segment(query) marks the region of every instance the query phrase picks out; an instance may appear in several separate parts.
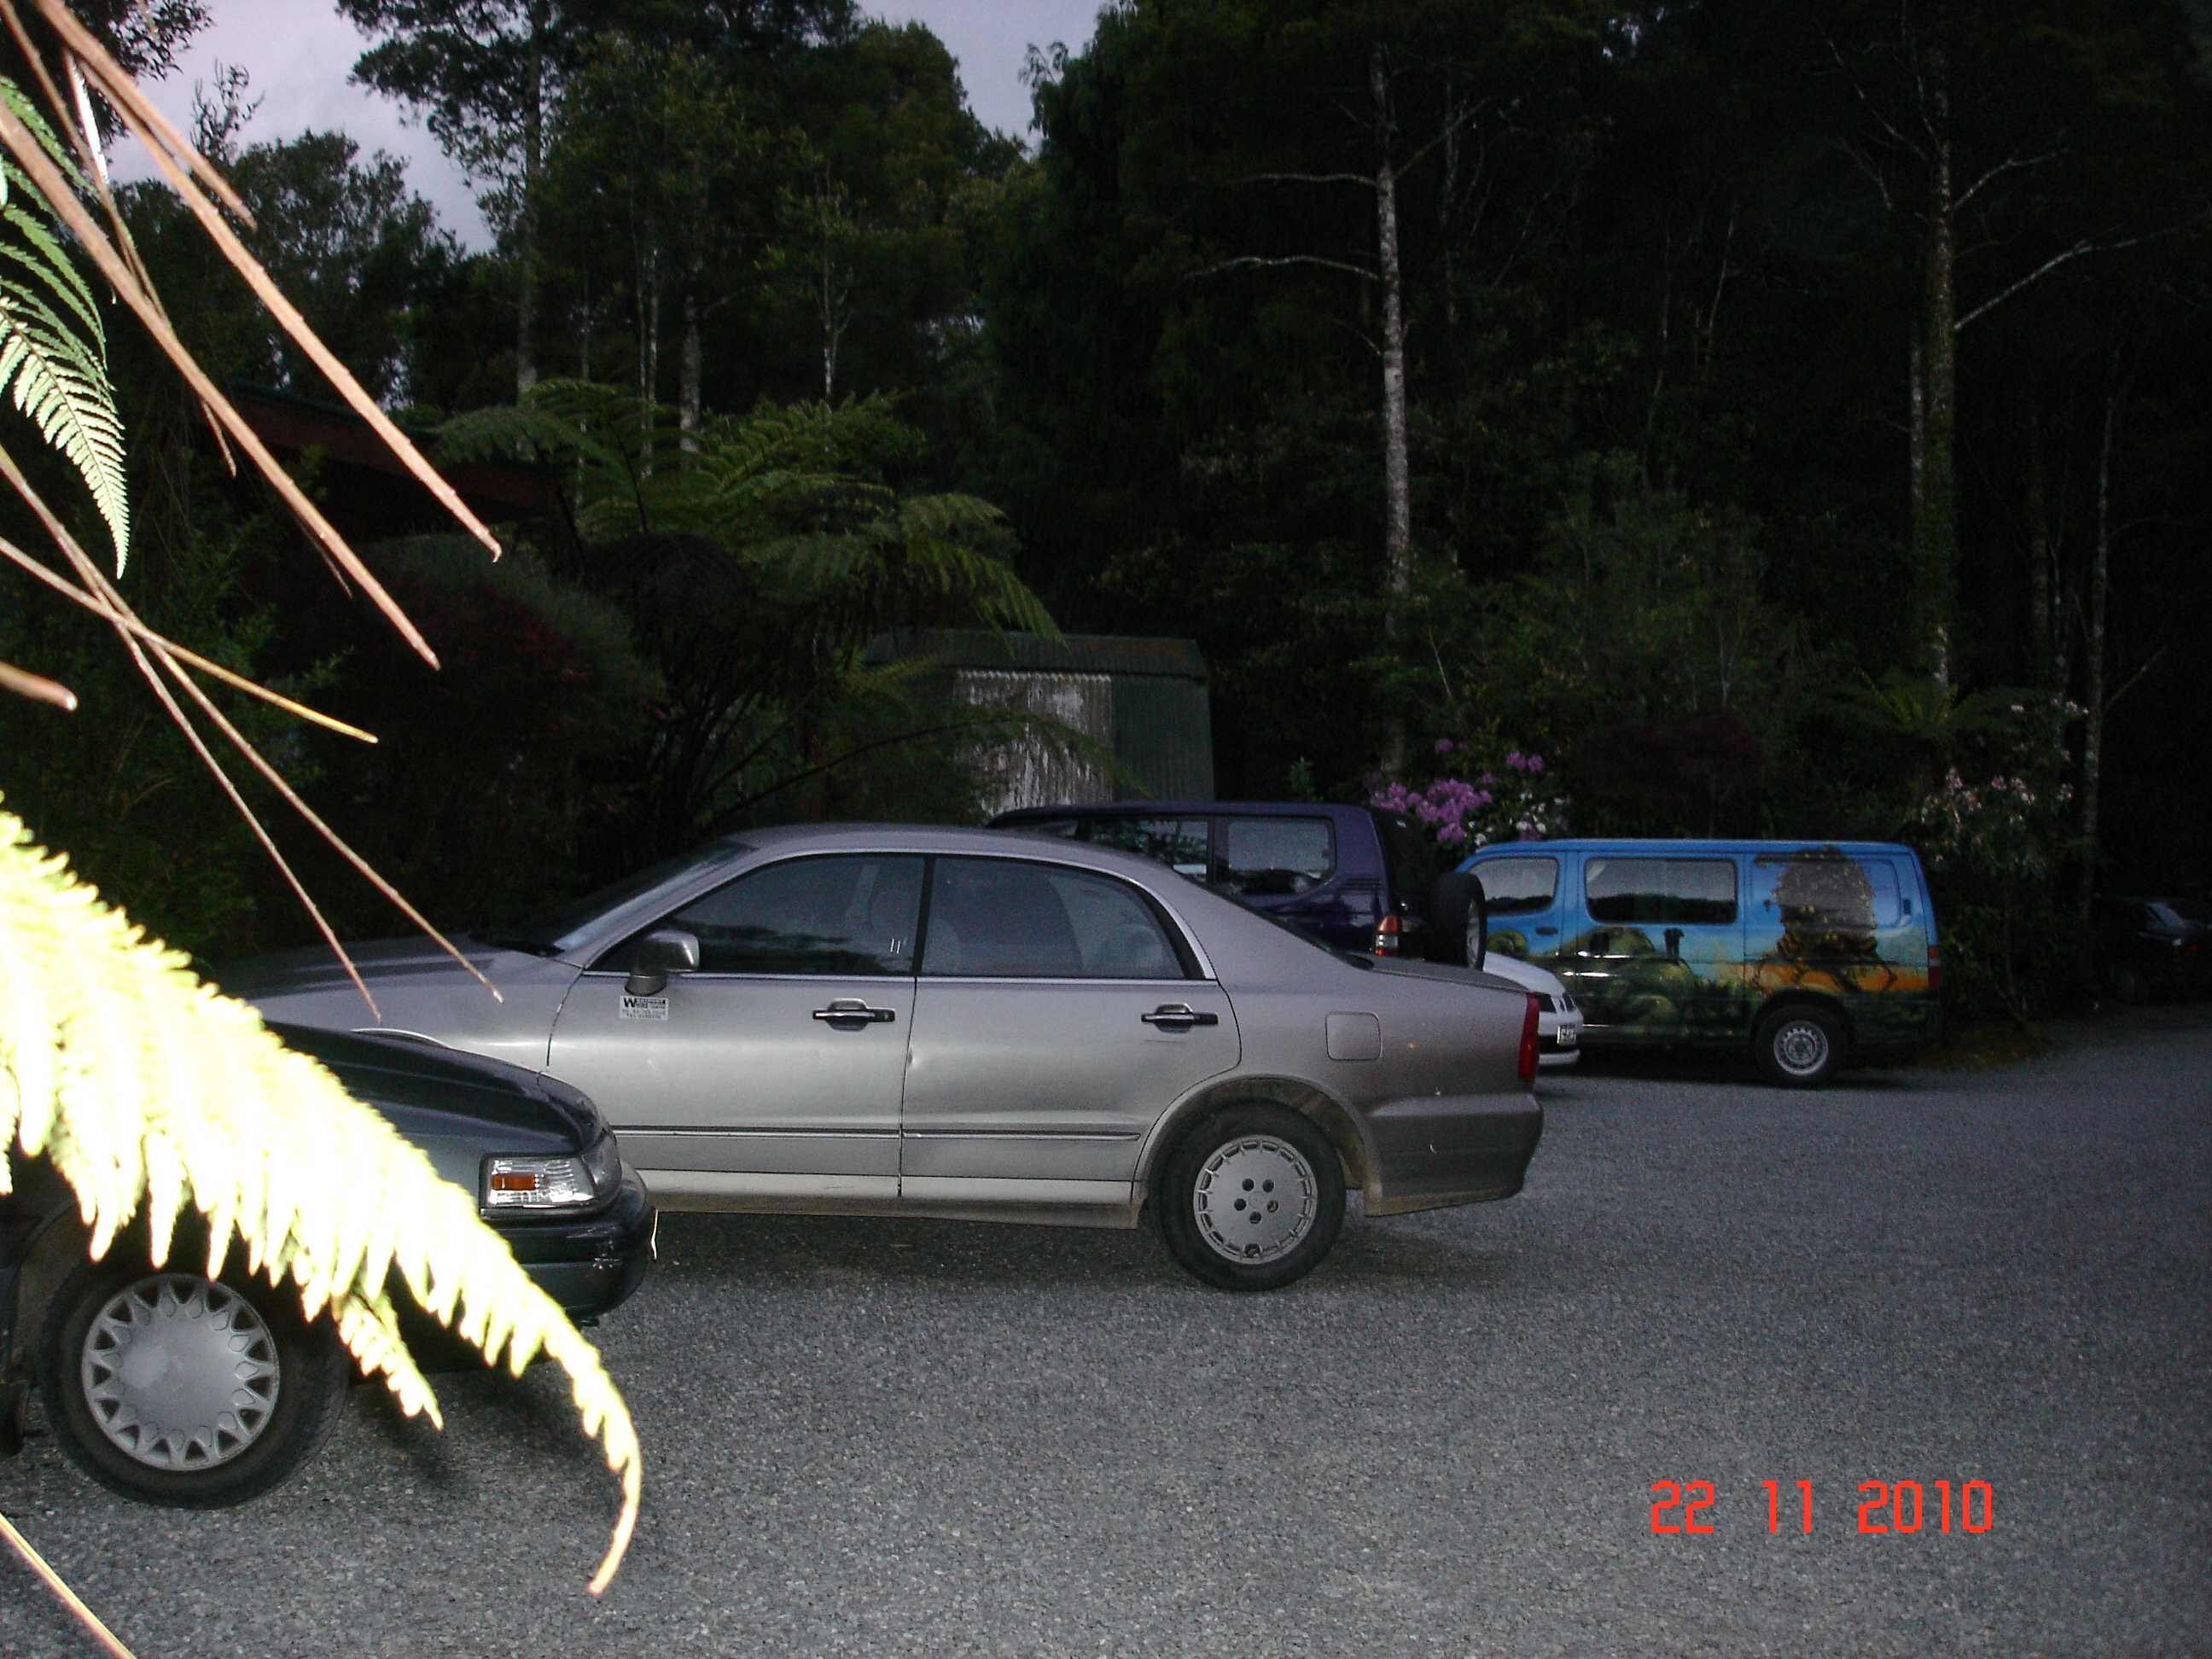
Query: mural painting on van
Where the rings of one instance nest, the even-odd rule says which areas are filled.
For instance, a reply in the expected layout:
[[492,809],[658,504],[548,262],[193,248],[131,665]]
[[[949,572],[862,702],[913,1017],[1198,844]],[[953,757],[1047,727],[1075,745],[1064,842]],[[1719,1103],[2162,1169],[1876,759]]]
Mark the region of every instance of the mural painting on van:
[[[1827,844],[1749,859],[1747,890],[1738,906],[1734,859],[1674,858],[1662,896],[1673,903],[1663,921],[1621,895],[1634,921],[1607,915],[1593,884],[1589,915],[1599,922],[1532,955],[1528,935],[1507,922],[1491,928],[1493,949],[1540,963],[1570,981],[1592,1025],[1658,1042],[1728,1039],[1747,1035],[1770,996],[1793,990],[1831,995],[1849,1005],[1855,1032],[1869,1045],[1911,1038],[1922,1030],[1921,997],[1929,988],[1924,939],[1899,895],[1895,866],[1882,859],[1860,859]],[[1621,860],[1650,867],[1661,860]],[[1593,859],[1593,884],[1603,866]]]
[[1753,861],[1754,900],[1753,953],[1745,969],[1759,999],[1786,989],[1803,988],[1830,992],[1849,1005],[1854,1028],[1869,1044],[1917,1035],[1923,1028],[1922,995],[1929,990],[1925,939],[1899,891],[1896,866],[1886,859],[1854,857],[1827,845],[1784,856],[1762,855]]

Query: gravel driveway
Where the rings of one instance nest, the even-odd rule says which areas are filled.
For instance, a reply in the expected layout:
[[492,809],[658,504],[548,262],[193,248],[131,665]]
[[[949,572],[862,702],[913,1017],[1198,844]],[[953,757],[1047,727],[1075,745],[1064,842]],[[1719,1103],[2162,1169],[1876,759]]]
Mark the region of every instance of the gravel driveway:
[[[143,1659],[174,1655],[1209,1654],[2204,1653],[2212,1641],[2212,1008],[2140,1008],[2063,1030],[2057,1054],[1993,1073],[1875,1072],[1817,1096],[1781,1093],[1729,1066],[1618,1063],[1543,1079],[1550,1122],[1525,1194],[1508,1203],[1356,1225],[1316,1275],[1285,1293],[1242,1298],[1195,1287],[1149,1235],[776,1218],[668,1217],[657,1273],[599,1334],[647,1449],[647,1504],[628,1565],[600,1603],[582,1592],[614,1503],[551,1376],[444,1378],[445,1435],[408,1424],[364,1388],[329,1451],[272,1498],[243,1510],[191,1516],[131,1506],[82,1480],[47,1440],[0,1468],[0,1504]],[[0,1654],[92,1653],[12,1557],[0,1552]],[[1711,1485],[1692,1517],[1710,1533],[1654,1534],[1654,1481]],[[1917,1483],[1923,1524],[1892,1485],[1878,1534],[1861,1532],[1862,1482]],[[1965,1483],[1985,1483],[1989,1525],[1966,1529]]]

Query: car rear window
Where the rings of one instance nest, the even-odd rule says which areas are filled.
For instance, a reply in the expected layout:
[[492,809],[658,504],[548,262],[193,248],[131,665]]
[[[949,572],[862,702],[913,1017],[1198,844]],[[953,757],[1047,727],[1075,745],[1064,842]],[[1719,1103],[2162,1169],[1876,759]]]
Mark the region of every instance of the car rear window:
[[1296,817],[1227,817],[1221,821],[1222,836],[1217,880],[1226,891],[1236,896],[1278,896],[1300,895],[1331,878],[1338,868],[1334,830],[1327,818]]
[[1099,817],[1091,821],[1089,839],[1095,844],[1134,853],[1167,865],[1185,876],[1202,882],[1207,878],[1209,862],[1209,825],[1205,818],[1160,817]]

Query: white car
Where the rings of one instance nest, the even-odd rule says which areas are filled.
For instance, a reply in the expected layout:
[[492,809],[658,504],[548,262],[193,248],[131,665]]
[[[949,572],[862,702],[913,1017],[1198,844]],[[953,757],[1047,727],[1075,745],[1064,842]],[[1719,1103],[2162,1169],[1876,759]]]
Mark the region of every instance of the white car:
[[1512,982],[1537,995],[1539,1012],[1539,1065],[1542,1069],[1572,1066],[1579,1058],[1583,1014],[1563,981],[1549,971],[1491,949],[1484,956],[1481,970]]

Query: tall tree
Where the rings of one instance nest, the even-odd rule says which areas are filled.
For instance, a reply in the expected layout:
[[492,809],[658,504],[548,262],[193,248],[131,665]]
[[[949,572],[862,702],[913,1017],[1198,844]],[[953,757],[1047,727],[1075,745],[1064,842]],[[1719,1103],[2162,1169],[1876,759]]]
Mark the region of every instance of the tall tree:
[[[2119,112],[2169,125],[2171,90],[2142,71],[2171,45],[2175,18],[2166,8],[2105,0],[2085,7],[2025,0],[1994,8],[1976,0],[1923,0],[1900,7],[1886,1],[1823,10],[1809,26],[1838,76],[1853,116],[1845,139],[1899,233],[1912,301],[1909,347],[1910,607],[1918,633],[1917,666],[1941,684],[1952,678],[1958,615],[1960,339],[1967,329],[2022,292],[2083,258],[2108,253],[2173,231],[2191,215],[2192,204],[2121,204],[2098,185],[2102,167],[2081,164],[2085,153],[2112,139]],[[2146,94],[2168,108],[2146,107]]]
[[516,269],[516,386],[520,393],[536,381],[539,241],[538,210],[548,114],[578,57],[591,7],[579,0],[337,0],[341,13],[363,32],[384,38],[356,62],[354,79],[406,103],[421,115],[445,154],[492,187],[483,200],[488,218],[513,236]]

